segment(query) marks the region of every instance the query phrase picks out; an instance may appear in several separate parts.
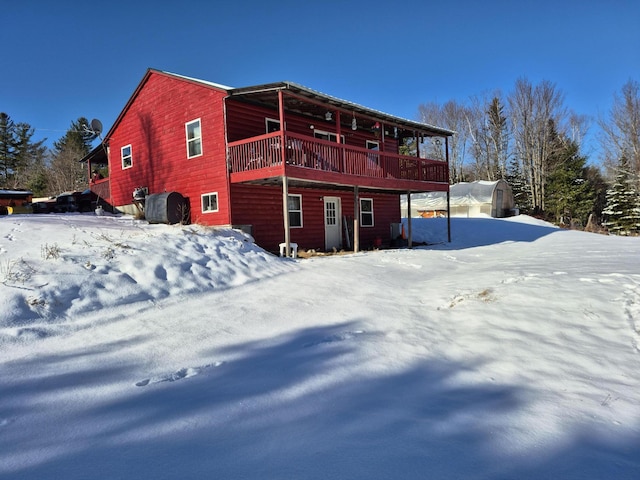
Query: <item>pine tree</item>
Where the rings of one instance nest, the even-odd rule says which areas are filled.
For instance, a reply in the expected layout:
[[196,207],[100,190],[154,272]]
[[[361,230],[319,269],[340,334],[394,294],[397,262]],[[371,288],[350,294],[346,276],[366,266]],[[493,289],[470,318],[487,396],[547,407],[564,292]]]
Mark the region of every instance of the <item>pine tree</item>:
[[24,188],[28,186],[31,173],[34,165],[43,163],[47,148],[43,145],[46,139],[35,142],[31,141],[35,131],[29,124],[21,122],[16,124],[6,113],[0,113],[0,184],[9,188]]
[[511,186],[515,204],[519,209],[521,213],[529,213],[532,208],[532,203],[530,197],[530,188],[527,183],[517,158],[513,158],[510,163],[507,171],[506,180]]
[[587,176],[586,158],[580,155],[578,144],[560,135],[553,153],[550,157],[550,172],[546,180],[545,197],[546,213],[550,220],[556,222],[567,225],[578,223],[582,225],[586,224],[589,214],[596,213],[596,201],[599,196],[595,186]]
[[607,227],[610,233],[618,235],[636,235],[640,234],[640,193],[637,186],[638,182],[636,176],[631,172],[629,162],[626,156],[622,155],[617,172],[614,184],[607,192],[607,203],[603,213],[605,220],[602,225]]
[[12,119],[5,112],[0,112],[0,185],[6,185],[14,169],[16,160],[16,143],[15,132],[16,126]]
[[508,134],[507,119],[504,113],[504,108],[498,97],[493,97],[487,111],[488,135],[490,142],[489,156],[490,166],[494,178],[490,178],[491,180],[496,179],[504,179],[506,176],[507,165],[506,164],[508,144]]
[[57,154],[62,152],[68,148],[73,151],[79,152],[77,151],[83,152],[83,156],[89,153],[92,148],[91,143],[96,138],[96,134],[90,129],[88,120],[84,117],[80,117],[75,121],[73,121],[64,136],[57,141],[53,143],[55,152]]

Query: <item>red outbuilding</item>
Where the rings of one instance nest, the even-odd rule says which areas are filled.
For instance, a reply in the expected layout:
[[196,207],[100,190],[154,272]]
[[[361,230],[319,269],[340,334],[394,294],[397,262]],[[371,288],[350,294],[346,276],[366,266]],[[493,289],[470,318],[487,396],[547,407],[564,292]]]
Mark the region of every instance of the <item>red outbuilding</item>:
[[[448,191],[448,161],[424,159],[414,150],[425,138],[440,137],[446,153],[452,131],[398,117],[330,96],[291,82],[282,82],[242,88],[234,88],[161,71],[149,69],[98,148],[87,157],[89,172],[93,172],[93,164],[108,163],[108,174],[90,184],[93,191],[122,211],[133,213],[142,206],[141,197],[165,200],[178,193],[185,202],[169,203],[180,210],[180,216],[197,224],[241,227],[250,231],[258,244],[268,250],[277,251],[282,242],[288,247],[294,242],[302,249],[330,250],[343,248],[352,250],[390,244],[400,221],[400,195],[431,191]],[[413,145],[413,155],[400,154],[401,146]]]

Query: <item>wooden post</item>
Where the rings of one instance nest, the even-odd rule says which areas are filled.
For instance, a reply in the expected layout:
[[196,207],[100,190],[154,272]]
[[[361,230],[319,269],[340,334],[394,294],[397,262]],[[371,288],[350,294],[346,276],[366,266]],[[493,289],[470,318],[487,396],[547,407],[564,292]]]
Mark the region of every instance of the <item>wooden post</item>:
[[450,196],[449,173],[449,154],[448,137],[445,136],[445,157],[447,165],[447,223],[448,243],[451,243],[451,237],[450,204]]
[[[279,90],[278,93],[279,113],[280,131],[280,145],[282,166],[285,172],[286,177],[286,156],[285,133],[285,126],[284,103],[284,95],[283,90]],[[288,254],[288,243],[287,245],[287,256]]]
[[407,231],[408,248],[412,248],[412,227],[411,204],[411,193],[409,190],[407,193],[407,227],[408,233]]
[[359,217],[360,213],[359,196],[359,187],[356,185],[354,188],[354,223],[353,227],[354,241],[354,253],[357,253],[359,250]]
[[339,109],[336,114],[336,127],[337,143],[340,144],[340,150],[341,154],[340,156],[341,164],[340,169],[341,167],[341,173],[345,173],[345,154],[344,145],[342,145],[341,134],[341,115]]
[[289,219],[288,196],[288,179],[286,175],[282,176],[283,204],[284,227],[285,239],[285,253],[286,257],[290,257],[290,224]]

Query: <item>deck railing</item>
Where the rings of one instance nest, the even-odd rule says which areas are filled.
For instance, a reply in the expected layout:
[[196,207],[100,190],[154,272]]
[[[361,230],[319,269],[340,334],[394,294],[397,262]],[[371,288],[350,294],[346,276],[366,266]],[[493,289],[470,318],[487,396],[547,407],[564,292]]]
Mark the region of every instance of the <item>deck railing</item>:
[[90,183],[90,187],[91,191],[98,195],[101,198],[107,201],[110,201],[110,182],[109,178],[97,180]]
[[297,134],[274,132],[249,139],[229,143],[228,151],[231,173],[274,167],[282,167],[284,158],[287,165],[343,174],[379,178],[439,182],[448,183],[448,168],[445,162],[401,155],[345,145]]

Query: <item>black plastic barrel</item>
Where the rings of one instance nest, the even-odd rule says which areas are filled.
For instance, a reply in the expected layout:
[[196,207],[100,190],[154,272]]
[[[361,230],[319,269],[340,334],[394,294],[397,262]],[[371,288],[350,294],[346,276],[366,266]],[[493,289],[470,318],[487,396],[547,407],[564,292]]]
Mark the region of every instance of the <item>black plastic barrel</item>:
[[189,208],[187,199],[177,192],[163,192],[165,193],[151,194],[146,196],[145,203],[145,218],[150,223],[165,223],[169,224],[184,223],[188,223],[189,219]]

